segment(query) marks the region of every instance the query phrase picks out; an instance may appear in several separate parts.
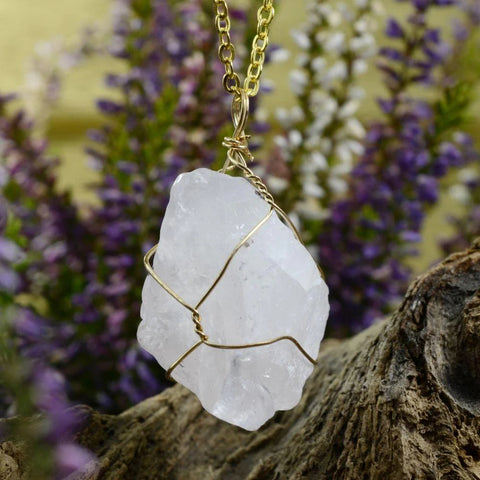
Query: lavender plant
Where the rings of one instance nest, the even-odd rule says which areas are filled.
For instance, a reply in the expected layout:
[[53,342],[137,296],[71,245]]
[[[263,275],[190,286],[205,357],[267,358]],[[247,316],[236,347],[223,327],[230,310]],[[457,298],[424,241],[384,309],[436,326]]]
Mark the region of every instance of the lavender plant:
[[[449,187],[449,196],[462,205],[464,210],[462,214],[450,217],[450,222],[454,229],[454,233],[448,238],[442,237],[439,243],[444,253],[449,254],[469,246],[474,239],[480,235],[480,169],[478,163],[480,156],[478,144],[471,143],[470,147],[477,162],[459,171],[455,183]],[[464,22],[454,21],[454,34],[457,40],[464,45],[463,52],[455,52],[461,59],[460,65],[469,66],[458,69],[463,78],[472,84],[477,84],[480,79],[480,62],[478,58],[478,48],[480,39],[478,33],[478,27],[480,23],[480,4],[474,0],[464,0],[458,3],[465,13],[465,18]],[[475,125],[469,127],[474,130]]]
[[[101,131],[91,133],[98,146],[90,150],[92,160],[101,174],[101,182],[95,187],[102,204],[90,212],[89,225],[95,240],[94,248],[88,257],[87,288],[73,299],[79,310],[74,320],[94,333],[86,346],[89,357],[98,359],[94,386],[90,389],[98,392],[98,398],[87,400],[108,410],[119,410],[164,388],[164,375],[149,355],[138,347],[135,337],[139,316],[142,284],[146,274],[140,256],[157,241],[159,228],[166,206],[170,187],[179,173],[201,166],[209,166],[223,162],[221,140],[229,128],[229,100],[220,81],[223,67],[217,57],[217,38],[211,23],[210,6],[201,1],[149,2],[133,0],[126,16],[120,16],[116,29],[116,55],[128,62],[129,72],[123,76],[109,76],[107,82],[121,94],[121,102],[101,101],[98,106],[112,121]],[[240,29],[236,31],[237,41],[249,34],[246,12],[232,8],[231,13]]]
[[[452,75],[445,81],[444,68],[451,58],[452,47],[443,40],[439,30],[428,27],[427,14],[433,9],[446,7],[454,2],[440,1],[411,1],[412,12],[404,24],[392,19],[388,20],[386,35],[394,41],[394,45],[380,49],[381,61],[378,66],[384,73],[389,96],[378,100],[385,117],[383,121],[372,124],[366,137],[365,152],[352,172],[347,196],[333,203],[331,217],[324,223],[319,239],[321,260],[326,270],[332,291],[332,326],[339,331],[359,330],[385,314],[404,291],[410,272],[406,259],[416,252],[414,245],[418,242],[425,213],[438,199],[441,178],[453,167],[460,167],[472,159],[469,137],[456,131],[461,126],[471,99],[468,85],[457,83]],[[412,88],[424,86],[438,94],[431,102],[425,100],[425,92],[421,97],[412,95]]]
[[41,360],[29,361],[21,356],[14,341],[15,335],[11,324],[20,321],[36,322],[31,311],[11,305],[7,308],[4,304],[0,314],[0,385],[3,402],[6,398],[11,400],[8,411],[1,415],[11,417],[0,422],[0,440],[21,441],[25,450],[26,460],[22,466],[23,474],[31,480],[63,479],[94,461],[94,455],[74,442],[73,437],[81,422],[80,417],[71,410],[66,394],[65,378],[57,371],[45,364]]
[[85,281],[83,276],[85,251],[89,249],[88,234],[69,195],[58,191],[54,171],[57,161],[46,155],[46,142],[34,138],[32,123],[21,110],[12,113],[8,113],[9,98],[3,96],[0,100],[0,158],[3,177],[1,190],[6,232],[4,239],[4,255],[10,255],[10,264],[14,253],[5,242],[14,242],[22,248],[24,258],[10,275],[12,283],[7,291],[19,298],[37,316],[34,322],[14,321],[14,329],[21,343],[22,354],[33,359],[41,359],[73,378],[77,374],[74,362],[76,346],[73,340],[75,328],[71,323],[72,309],[71,297],[83,288]]
[[[35,208],[44,209],[51,205],[55,195],[50,192],[52,199],[36,188],[35,181],[41,178],[42,164],[48,165],[48,161],[43,158],[43,150],[34,148],[29,137],[29,127],[22,115],[8,116],[5,111],[9,98],[0,97],[0,143],[1,147],[0,184],[4,195],[0,202],[0,416],[13,417],[0,423],[0,438],[20,439],[26,448],[25,475],[32,479],[63,478],[82,467],[93,458],[91,454],[73,442],[73,435],[78,424],[78,419],[69,408],[64,377],[54,368],[48,365],[49,357],[44,353],[48,346],[48,333],[51,326],[32,309],[17,305],[17,296],[30,290],[35,280],[28,277],[38,268],[44,268],[48,258],[44,258],[34,244],[37,239],[41,241],[41,221],[36,217]],[[33,190],[26,190],[21,205],[14,195],[26,172],[21,169],[26,159],[38,163],[37,176],[28,179]],[[31,204],[35,200],[39,201],[39,205]],[[17,201],[11,204],[12,196]]]
[[[216,35],[210,27],[210,9],[202,2],[169,2],[135,0],[119,4],[122,8],[117,17],[114,42],[115,54],[129,65],[128,73],[122,76],[108,75],[107,82],[121,94],[121,101],[100,100],[99,108],[111,120],[103,130],[90,133],[97,146],[89,150],[91,161],[101,174],[101,181],[95,187],[102,205],[91,208],[82,219],[67,193],[58,193],[54,174],[55,162],[45,154],[45,144],[31,137],[32,124],[22,112],[9,116],[3,103],[1,108],[2,155],[5,170],[3,192],[9,208],[20,221],[20,234],[28,259],[27,266],[9,280],[20,284],[17,292],[35,316],[15,323],[22,354],[43,361],[66,376],[69,398],[76,402],[85,402],[109,411],[118,411],[162,389],[164,376],[157,364],[137,346],[135,334],[139,316],[141,289],[145,275],[140,255],[156,242],[170,187],[178,173],[199,166],[223,162],[220,139],[230,131],[228,99],[221,84],[222,66],[216,56]],[[242,27],[234,33],[240,40],[251,35],[244,10],[232,9],[231,14]],[[94,362],[96,367],[85,372],[85,364]]]
[[[325,270],[331,291],[331,329],[342,334],[363,328],[388,312],[391,306],[403,293],[410,271],[406,261],[415,251],[425,214],[438,198],[441,177],[445,176],[450,167],[459,167],[473,158],[469,137],[458,132],[470,102],[471,90],[468,84],[460,81],[450,67],[464,44],[458,38],[454,44],[447,44],[439,30],[428,26],[430,12],[452,6],[455,1],[410,1],[411,12],[405,21],[388,18],[385,30],[387,45],[379,49],[378,65],[388,95],[377,100],[384,118],[365,127],[355,114],[359,101],[358,75],[363,72],[376,49],[370,26],[375,5],[361,0],[351,7],[314,2],[309,7],[309,22],[305,30],[297,34],[297,42],[305,52],[300,61],[302,69],[293,73],[293,88],[299,103],[290,113],[281,115],[288,132],[277,139],[278,146],[269,162],[270,173],[280,172],[284,184],[273,177],[273,186],[284,187],[278,198],[283,207],[297,218],[305,239]],[[341,16],[348,17],[347,26],[337,25]]]

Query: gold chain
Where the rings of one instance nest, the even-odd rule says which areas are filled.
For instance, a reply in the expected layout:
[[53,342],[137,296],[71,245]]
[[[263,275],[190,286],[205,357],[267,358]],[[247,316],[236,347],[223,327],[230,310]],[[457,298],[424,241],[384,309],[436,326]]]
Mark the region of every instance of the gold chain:
[[[259,87],[259,79],[261,75],[265,58],[265,51],[268,45],[268,40],[269,27],[275,13],[273,5],[273,0],[263,0],[263,3],[258,10],[257,15],[257,31],[252,43],[252,47],[250,60],[243,88],[251,98],[258,93]],[[219,37],[220,42],[218,53],[220,60],[225,65],[225,74],[223,78],[223,84],[226,91],[238,95],[241,89],[239,75],[234,71],[233,64],[235,56],[235,49],[230,37],[230,19],[227,5],[225,0],[213,0],[216,14],[215,19],[215,24]]]

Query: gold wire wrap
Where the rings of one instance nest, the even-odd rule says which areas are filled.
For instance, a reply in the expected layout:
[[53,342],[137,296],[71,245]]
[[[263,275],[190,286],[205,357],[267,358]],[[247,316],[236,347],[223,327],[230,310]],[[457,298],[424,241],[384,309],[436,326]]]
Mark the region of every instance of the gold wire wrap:
[[[269,204],[270,209],[266,216],[255,225],[251,230],[234,248],[215,280],[195,306],[192,306],[166,284],[154,270],[152,266],[152,258],[158,248],[158,244],[151,248],[144,257],[144,264],[147,271],[158,284],[179,303],[191,312],[195,332],[200,339],[178,358],[168,369],[166,373],[167,377],[172,380],[171,374],[175,368],[202,344],[218,349],[242,349],[266,346],[282,341],[290,341],[308,361],[315,365],[317,361],[309,355],[296,338],[288,335],[278,337],[268,340],[248,344],[226,345],[211,342],[203,329],[199,308],[214,290],[226,272],[231,262],[237,253],[272,216],[276,212],[292,231],[296,239],[303,244],[299,234],[295,227],[282,209],[278,206],[262,181],[247,165],[246,159],[252,160],[253,156],[249,150],[245,130],[249,109],[249,96],[247,91],[243,89],[232,100],[232,118],[234,126],[234,132],[232,136],[224,139],[223,145],[228,148],[226,161],[221,171],[223,173],[236,169],[249,181],[260,195]],[[324,273],[319,268],[322,277]]]

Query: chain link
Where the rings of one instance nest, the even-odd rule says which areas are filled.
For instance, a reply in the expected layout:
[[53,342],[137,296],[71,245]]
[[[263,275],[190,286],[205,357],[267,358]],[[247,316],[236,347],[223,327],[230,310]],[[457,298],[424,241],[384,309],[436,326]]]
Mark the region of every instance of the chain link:
[[[257,31],[252,43],[251,57],[243,87],[249,96],[254,97],[258,92],[260,83],[259,80],[262,72],[265,59],[265,51],[268,45],[268,40],[269,27],[275,13],[273,5],[273,0],[264,0],[257,12]],[[233,64],[235,57],[235,49],[230,36],[230,19],[226,0],[213,0],[216,15],[215,18],[215,24],[219,37],[220,44],[218,50],[218,54],[220,61],[225,65],[225,74],[223,78],[223,84],[226,91],[233,94],[239,94],[241,89],[239,76],[234,70]]]

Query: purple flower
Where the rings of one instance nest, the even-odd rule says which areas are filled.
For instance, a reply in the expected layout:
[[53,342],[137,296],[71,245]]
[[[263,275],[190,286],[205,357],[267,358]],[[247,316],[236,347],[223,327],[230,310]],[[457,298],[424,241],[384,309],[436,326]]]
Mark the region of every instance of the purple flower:
[[[31,360],[27,359],[24,353],[18,354],[23,343],[16,344],[16,337],[19,332],[11,329],[10,324],[23,325],[24,331],[29,330],[29,334],[43,335],[43,331],[36,327],[44,323],[43,319],[38,318],[31,310],[15,307],[10,305],[0,311],[0,338],[10,338],[8,342],[2,342],[2,353],[3,367],[0,371],[0,389],[2,396],[1,408],[3,415],[16,415],[18,420],[0,434],[5,437],[20,436],[29,446],[29,457],[27,461],[31,463],[30,468],[35,470],[37,475],[42,478],[63,478],[67,475],[82,468],[86,463],[95,460],[93,454],[74,443],[73,437],[82,422],[79,417],[70,407],[67,395],[67,385],[63,376],[56,370],[48,366],[41,359]],[[28,428],[24,428],[24,422],[28,423]]]
[[387,25],[385,31],[386,35],[392,38],[403,38],[405,34],[404,30],[400,24],[400,23],[395,20],[394,18],[389,18],[387,22]]
[[[403,294],[410,274],[406,259],[416,253],[415,244],[421,240],[421,229],[427,208],[437,201],[439,193],[439,178],[445,175],[451,167],[458,167],[472,160],[471,143],[467,136],[455,134],[455,130],[461,123],[461,114],[447,127],[441,125],[445,110],[437,108],[440,103],[445,109],[454,96],[441,82],[435,80],[451,55],[452,48],[446,48],[439,31],[428,27],[425,14],[434,6],[443,6],[450,2],[419,1],[413,0],[414,13],[405,25],[389,21],[387,27],[390,37],[397,41],[397,46],[380,49],[384,62],[378,66],[384,73],[389,96],[377,100],[385,116],[384,121],[372,123],[366,137],[365,152],[352,172],[347,195],[331,204],[331,215],[319,229],[319,261],[325,271],[331,294],[331,308],[330,327],[336,334],[359,330],[384,315]],[[440,97],[439,104],[411,96],[410,89],[428,80]]]
[[0,290],[13,294],[19,289],[20,283],[20,278],[18,274],[9,268],[4,266],[0,264]]
[[55,452],[55,461],[57,465],[57,476],[59,479],[63,479],[76,472],[80,471],[90,463],[94,461],[96,457],[88,450],[85,449],[74,443],[66,443],[59,445]]
[[[163,372],[151,356],[140,353],[135,334],[139,319],[141,288],[146,274],[141,257],[157,240],[171,185],[180,173],[200,166],[221,165],[223,154],[221,144],[231,125],[229,104],[231,99],[225,92],[222,85],[223,67],[217,56],[217,35],[205,13],[201,0],[183,1],[176,2],[154,1],[150,12],[130,8],[115,24],[116,53],[129,65],[126,75],[107,76],[107,84],[117,90],[119,101],[97,101],[100,110],[109,117],[108,126],[89,135],[97,144],[89,153],[101,178],[95,189],[102,204],[89,210],[88,231],[94,240],[91,252],[86,257],[86,282],[83,290],[73,296],[79,332],[85,328],[85,335],[76,335],[80,358],[96,359],[95,371],[91,371],[87,389],[73,379],[72,391],[77,399],[109,411],[117,412],[159,391],[166,385]],[[247,32],[246,13],[243,9],[233,9],[232,13],[237,19],[232,33],[235,44],[242,43]]]
[[437,179],[427,175],[419,175],[418,180],[418,197],[421,202],[428,203],[435,203],[438,198],[438,193],[439,187]]
[[405,61],[405,56],[398,49],[391,47],[382,47],[380,50],[380,54],[390,60],[398,62],[402,62]]

